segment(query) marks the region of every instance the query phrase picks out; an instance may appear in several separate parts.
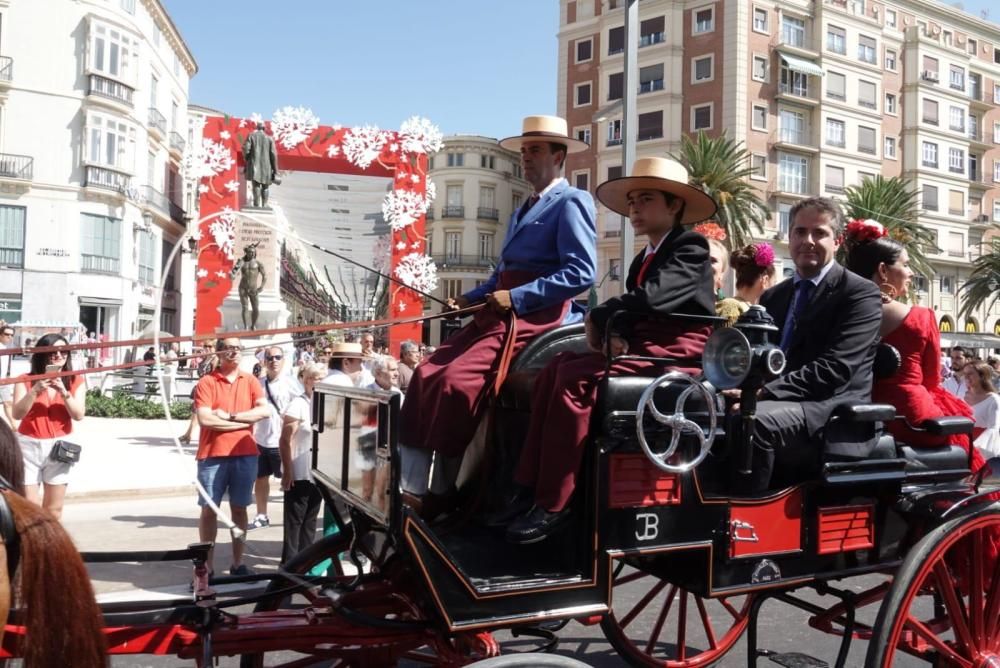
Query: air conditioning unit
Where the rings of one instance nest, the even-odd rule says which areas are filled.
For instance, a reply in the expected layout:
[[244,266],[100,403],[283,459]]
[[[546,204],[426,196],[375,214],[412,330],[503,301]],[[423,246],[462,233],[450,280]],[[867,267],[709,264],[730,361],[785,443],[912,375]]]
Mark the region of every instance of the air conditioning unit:
[[984,223],[989,221],[989,216],[986,214],[980,214],[975,217],[975,222],[980,222]]
[[939,73],[934,71],[928,70],[924,70],[921,75],[924,80],[935,82],[939,82]]

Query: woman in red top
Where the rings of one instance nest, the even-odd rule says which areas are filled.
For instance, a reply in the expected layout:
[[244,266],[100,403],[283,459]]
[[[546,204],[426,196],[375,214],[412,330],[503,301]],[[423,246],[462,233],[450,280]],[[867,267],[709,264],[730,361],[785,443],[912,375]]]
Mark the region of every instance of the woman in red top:
[[[14,418],[21,421],[18,432],[25,468],[25,495],[30,501],[41,505],[57,518],[61,516],[71,465],[57,461],[50,456],[55,442],[72,432],[72,421],[83,419],[85,412],[85,384],[81,375],[28,382],[20,382],[15,385],[13,412]],[[30,375],[44,375],[47,366],[59,364],[64,372],[72,370],[70,356],[61,350],[47,353],[37,351],[31,355]],[[36,345],[40,348],[66,346],[67,340],[59,334],[47,334],[39,339]],[[39,484],[44,485],[44,495],[39,493]]]

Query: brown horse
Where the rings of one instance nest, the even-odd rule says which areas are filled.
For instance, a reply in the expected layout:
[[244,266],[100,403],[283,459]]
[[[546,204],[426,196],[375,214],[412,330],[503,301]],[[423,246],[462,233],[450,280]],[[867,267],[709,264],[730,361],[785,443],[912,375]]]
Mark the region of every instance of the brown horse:
[[[23,498],[23,464],[20,448],[15,436],[6,423],[0,421],[0,569],[0,618],[7,623],[0,631],[0,641],[9,653],[22,657],[25,668],[46,668],[54,666],[96,668],[107,665],[101,610],[96,602],[89,575],[73,542],[58,520],[48,512]],[[9,630],[16,640],[3,642],[4,630]],[[16,626],[10,618],[11,608],[15,610]]]

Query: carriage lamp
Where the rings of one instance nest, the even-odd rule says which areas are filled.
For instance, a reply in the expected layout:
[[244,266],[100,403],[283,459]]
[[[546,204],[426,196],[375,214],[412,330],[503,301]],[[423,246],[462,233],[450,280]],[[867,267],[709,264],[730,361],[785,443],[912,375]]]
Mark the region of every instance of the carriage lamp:
[[705,376],[717,389],[729,389],[741,387],[750,377],[754,392],[766,382],[775,378],[784,370],[785,360],[783,352],[771,342],[778,332],[771,318],[762,307],[753,305],[738,321],[734,327],[718,329],[708,339],[703,354],[703,367]]

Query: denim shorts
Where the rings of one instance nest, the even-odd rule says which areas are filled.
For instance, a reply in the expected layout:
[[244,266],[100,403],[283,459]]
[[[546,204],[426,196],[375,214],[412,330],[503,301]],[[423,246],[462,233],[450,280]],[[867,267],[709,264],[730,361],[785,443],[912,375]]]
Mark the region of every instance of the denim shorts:
[[[203,486],[216,505],[221,504],[225,494],[228,492],[230,504],[237,507],[248,507],[252,500],[254,483],[256,479],[258,460],[258,455],[213,457],[197,460],[197,475],[199,483]],[[205,499],[199,495],[198,502],[201,507],[207,505]]]

